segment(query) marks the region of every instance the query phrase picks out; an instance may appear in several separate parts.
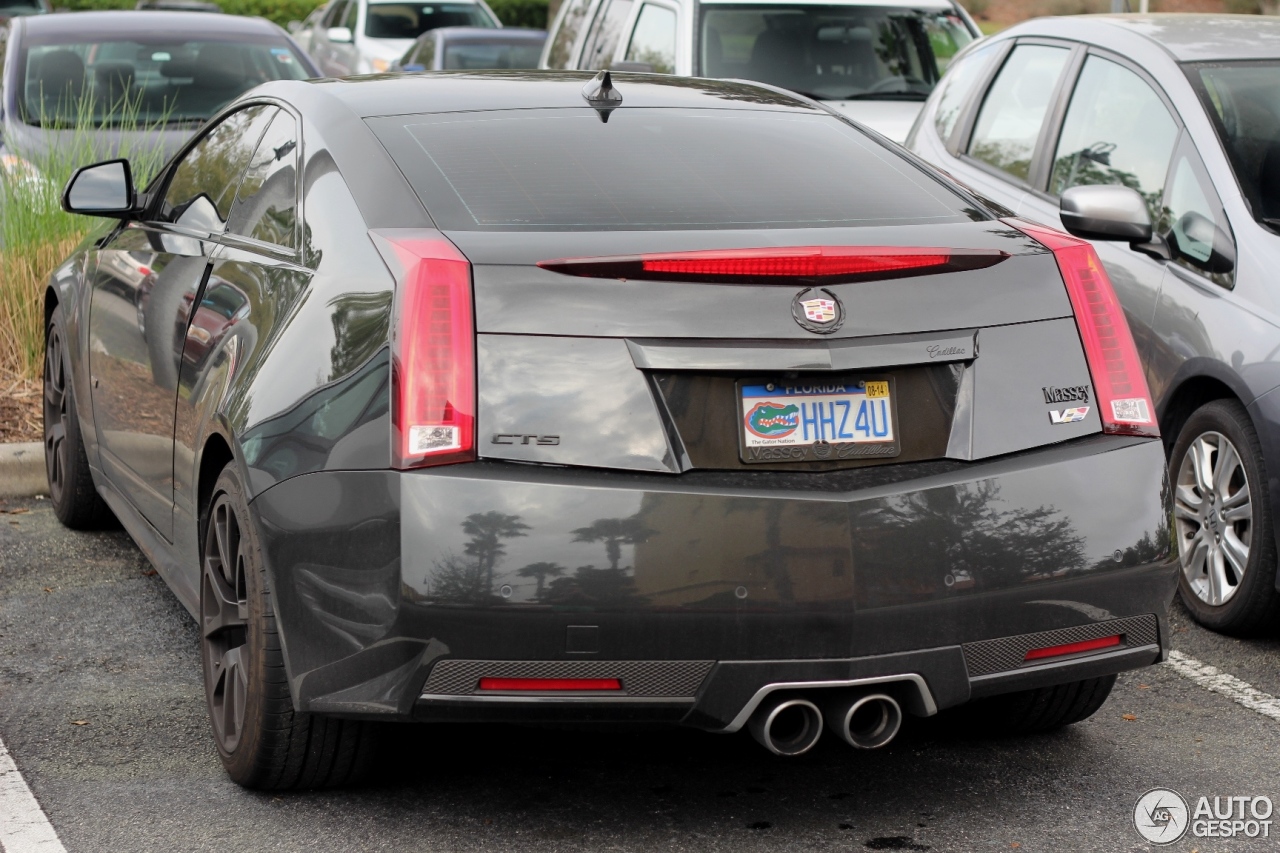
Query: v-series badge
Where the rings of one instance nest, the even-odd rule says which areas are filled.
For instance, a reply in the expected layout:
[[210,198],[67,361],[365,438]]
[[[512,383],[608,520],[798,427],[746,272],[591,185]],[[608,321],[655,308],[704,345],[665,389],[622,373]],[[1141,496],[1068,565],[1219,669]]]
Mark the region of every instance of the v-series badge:
[[1085,385],[1063,387],[1042,387],[1045,404],[1063,403],[1077,401],[1089,403],[1089,386]]

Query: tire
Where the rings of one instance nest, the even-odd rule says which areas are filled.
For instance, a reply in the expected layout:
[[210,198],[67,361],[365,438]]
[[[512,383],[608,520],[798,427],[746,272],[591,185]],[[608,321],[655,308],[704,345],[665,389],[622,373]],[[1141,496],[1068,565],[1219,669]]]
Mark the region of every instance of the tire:
[[966,721],[984,732],[993,733],[1029,734],[1050,731],[1085,720],[1098,711],[1108,698],[1116,680],[1115,674],[1098,678],[996,696],[977,700],[964,707]]
[[1180,555],[1179,593],[1184,604],[1198,623],[1220,633],[1245,636],[1274,632],[1280,624],[1280,594],[1276,589],[1276,549],[1272,516],[1267,497],[1267,476],[1259,440],[1247,412],[1236,400],[1214,400],[1194,412],[1180,431],[1168,464],[1174,487],[1174,519]]
[[45,360],[43,383],[43,427],[44,451],[51,503],[56,516],[63,525],[72,529],[94,529],[109,523],[114,516],[96,490],[82,438],[72,380],[72,370],[65,344],[67,339],[61,306],[56,306],[46,327]]
[[246,497],[231,464],[218,477],[211,499],[201,515],[201,580],[200,601],[201,655],[206,698],[212,730],[223,765],[233,781],[244,787],[265,790],[335,787],[355,783],[368,771],[375,749],[376,724],[300,713],[294,711],[260,545],[250,519]]

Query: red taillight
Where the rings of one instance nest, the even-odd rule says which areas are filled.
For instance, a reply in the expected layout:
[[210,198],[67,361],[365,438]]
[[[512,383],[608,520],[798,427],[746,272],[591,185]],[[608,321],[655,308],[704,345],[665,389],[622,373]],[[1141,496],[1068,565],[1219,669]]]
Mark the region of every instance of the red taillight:
[[1154,407],[1128,323],[1096,251],[1088,242],[1059,231],[1012,218],[1006,222],[1053,251],[1068,292],[1092,378],[1104,433],[1158,437],[1159,432],[1154,413]]
[[479,680],[479,689],[483,691],[548,692],[581,691],[618,691],[622,689],[620,680],[615,678],[508,678],[486,677]]
[[1122,643],[1122,635],[1113,635],[1107,637],[1048,647],[1033,649],[1026,653],[1024,661],[1028,661],[1074,654],[1118,646]]
[[795,283],[799,280],[819,284],[895,278],[989,267],[1009,256],[998,250],[852,246],[806,246],[802,247],[735,249],[554,260],[539,262],[542,268],[569,275],[603,278],[697,282],[728,282]]
[[402,469],[475,460],[475,381],[474,331],[470,264],[460,251],[438,232],[372,232],[376,242],[397,277],[395,328],[393,334],[392,386],[393,465]]

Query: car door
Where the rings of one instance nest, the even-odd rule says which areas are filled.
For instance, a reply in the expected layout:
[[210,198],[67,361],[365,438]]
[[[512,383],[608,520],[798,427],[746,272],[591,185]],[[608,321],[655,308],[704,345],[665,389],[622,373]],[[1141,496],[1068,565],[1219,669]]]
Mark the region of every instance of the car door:
[[164,191],[144,221],[130,223],[115,232],[100,251],[92,286],[89,324],[91,391],[101,466],[109,481],[165,539],[172,541],[174,411],[188,309],[205,280],[214,239],[221,233],[246,164],[273,108],[257,106],[232,113],[200,137],[171,167],[162,184]]
[[337,50],[339,46],[329,39],[329,30],[340,26],[351,0],[333,0],[316,29],[313,38],[312,55],[323,72],[330,76],[343,76],[337,64],[338,57]]
[[[1016,213],[1025,218],[1062,229],[1058,197],[1068,188],[1089,184],[1124,185],[1136,190],[1147,202],[1153,224],[1160,220],[1166,180],[1180,130],[1179,123],[1160,90],[1144,74],[1121,59],[1091,50],[1085,57],[1073,87],[1060,128],[1050,128],[1043,150],[1046,160],[1033,179],[1035,185],[1024,196]],[[1152,385],[1152,365],[1147,358],[1153,342],[1153,321],[1165,271],[1165,260],[1114,241],[1093,241],[1125,312]]]
[[[276,342],[259,338],[259,330],[269,328],[306,287],[312,273],[299,264],[301,226],[298,173],[300,139],[295,116],[286,109],[273,110],[259,122],[267,128],[253,137],[257,142],[228,210],[227,223],[219,245],[212,254],[212,268],[198,300],[191,303],[182,353],[175,419],[175,542],[185,566],[193,567],[191,581],[197,583],[197,483],[200,460],[197,452],[208,434],[214,406],[222,404],[225,386],[235,372]],[[259,405],[270,409],[272,400],[259,400]]]

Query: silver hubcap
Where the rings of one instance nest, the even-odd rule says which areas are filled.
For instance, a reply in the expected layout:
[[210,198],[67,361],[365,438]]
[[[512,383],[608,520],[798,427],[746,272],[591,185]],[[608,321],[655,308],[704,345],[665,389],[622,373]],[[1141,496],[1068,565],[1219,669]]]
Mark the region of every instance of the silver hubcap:
[[1183,573],[1190,588],[1199,599],[1210,606],[1223,606],[1236,594],[1244,577],[1249,558],[1252,527],[1252,508],[1249,482],[1239,454],[1233,444],[1219,432],[1206,432],[1196,438],[1183,458],[1178,471],[1175,498],[1175,517]]

